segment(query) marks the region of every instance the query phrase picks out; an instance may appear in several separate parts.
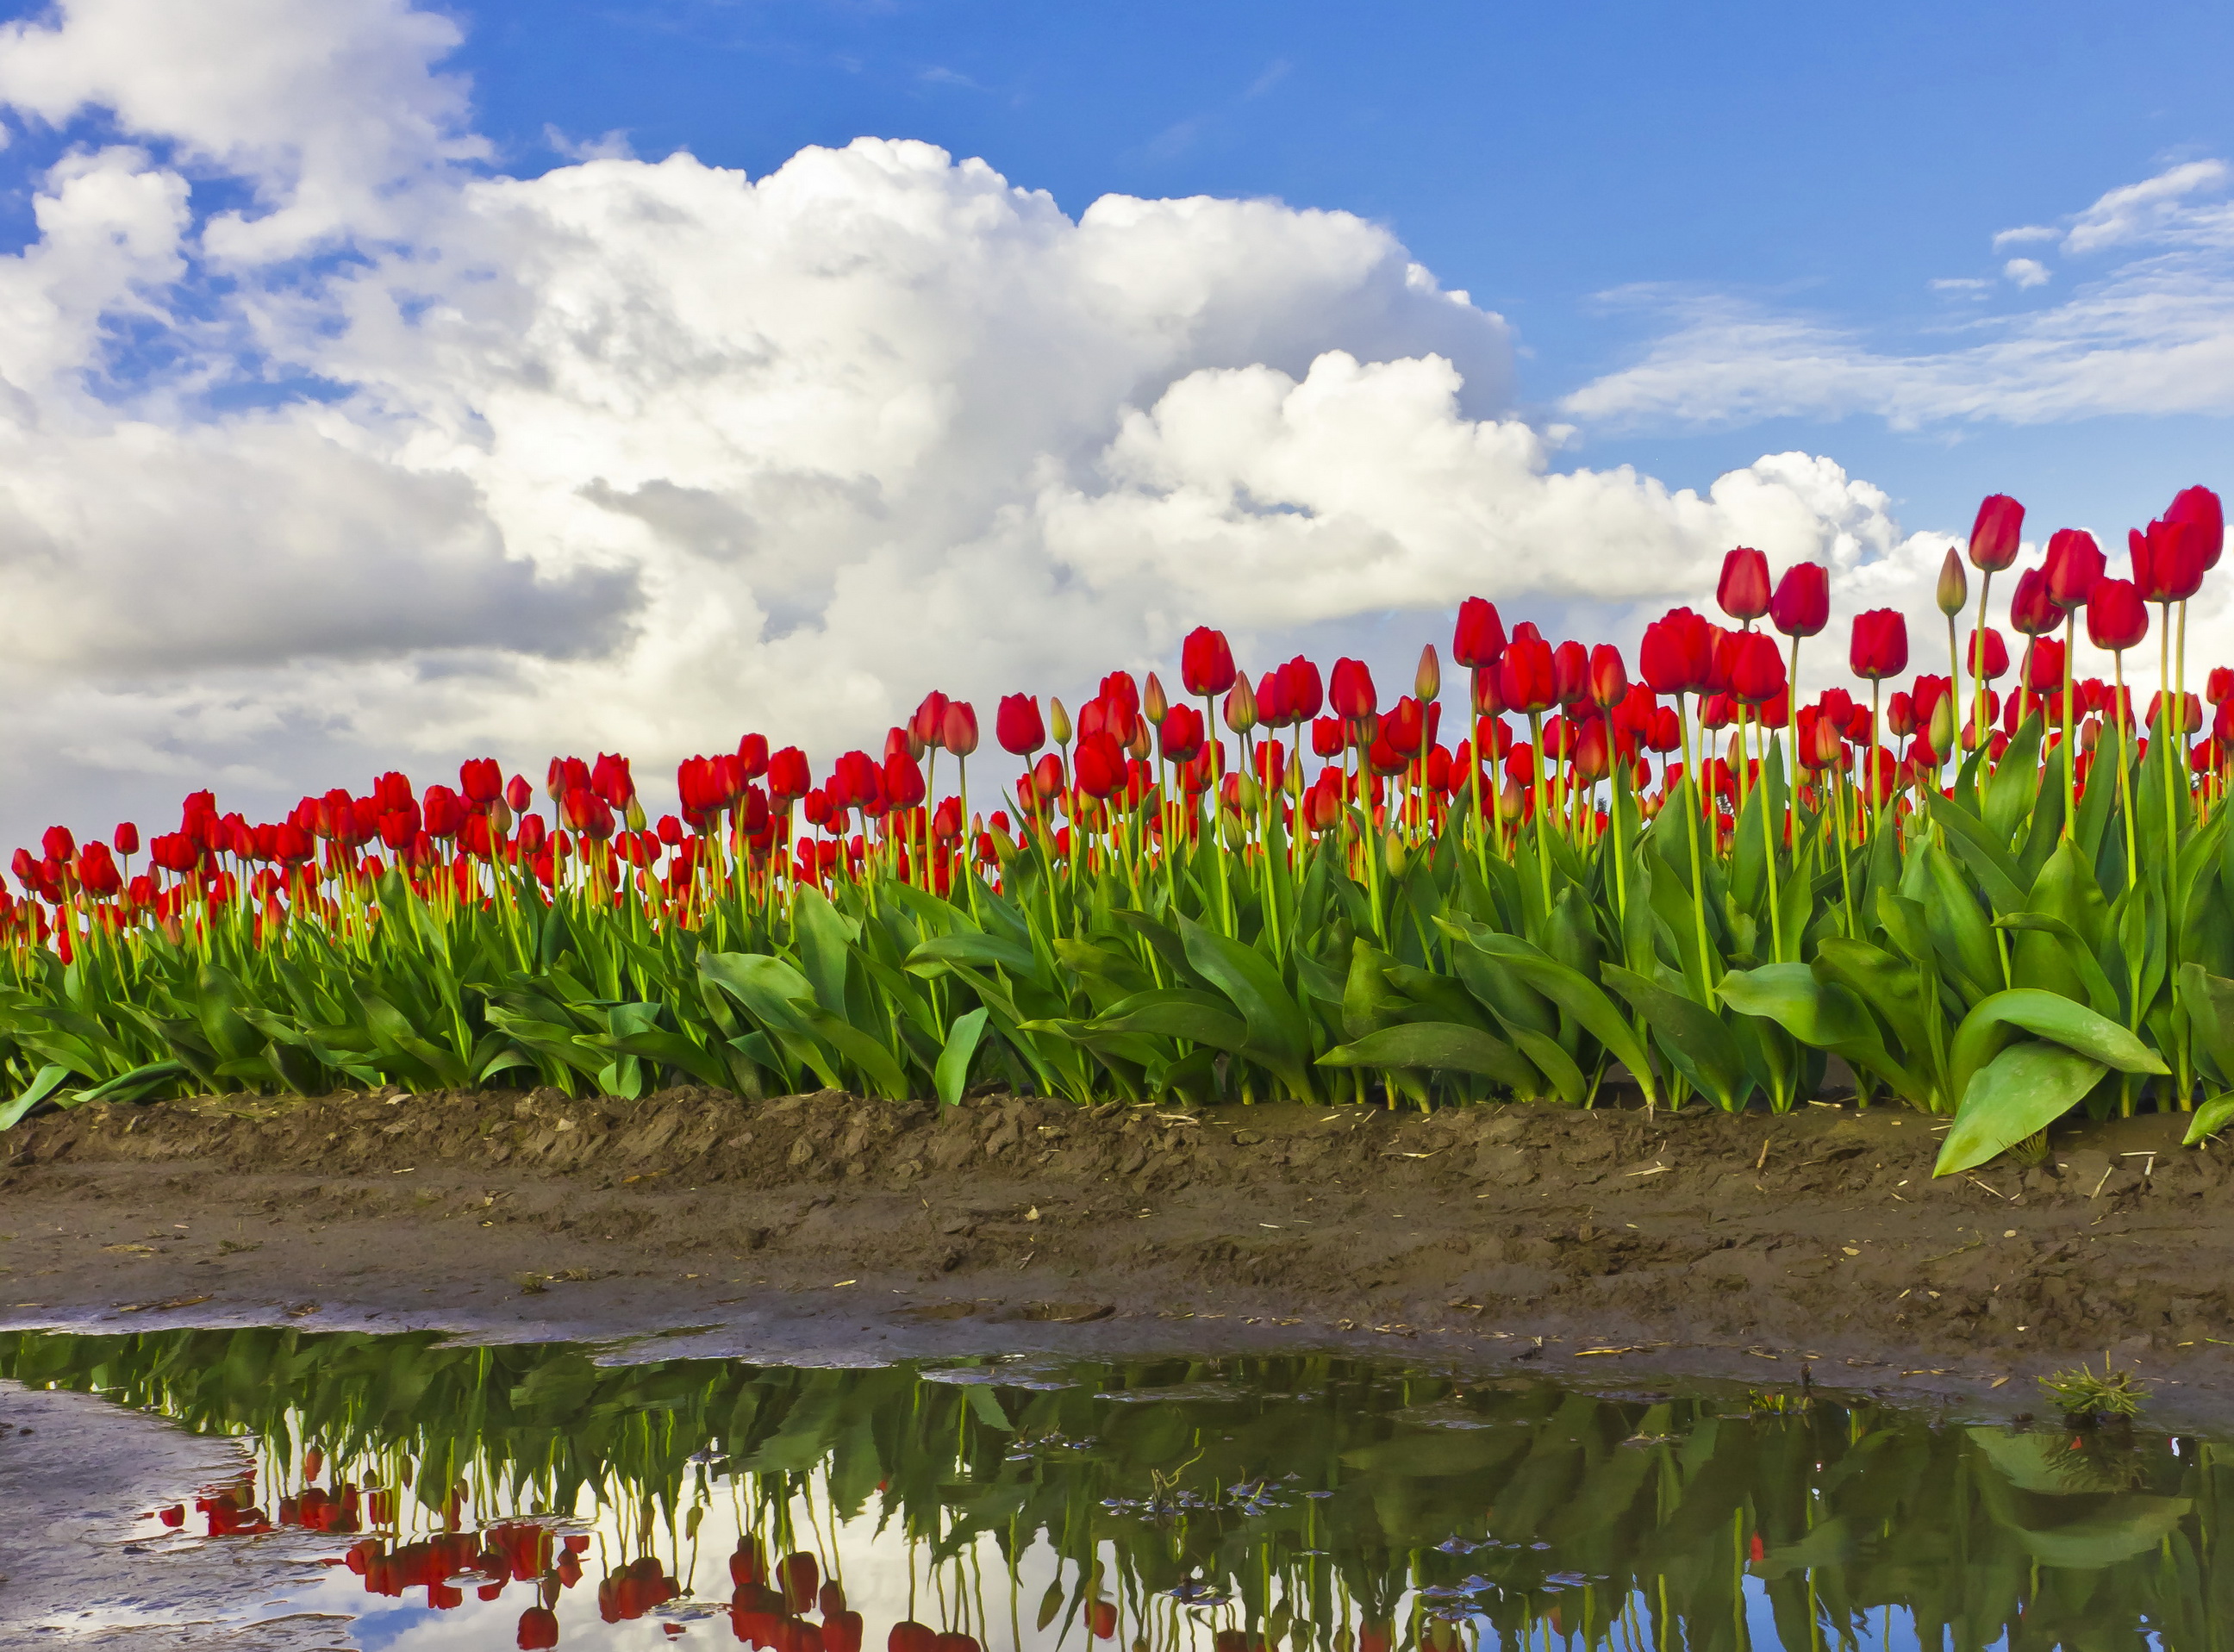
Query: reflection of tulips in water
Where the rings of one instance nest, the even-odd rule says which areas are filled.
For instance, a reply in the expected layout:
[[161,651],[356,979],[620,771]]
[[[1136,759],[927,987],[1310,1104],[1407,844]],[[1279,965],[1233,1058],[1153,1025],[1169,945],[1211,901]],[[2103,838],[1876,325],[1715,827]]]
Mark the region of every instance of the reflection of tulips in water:
[[[1129,1652],[1461,1652],[1576,1635],[1573,1652],[1741,1652],[1732,1625],[1773,1613],[1782,1647],[1895,1644],[2128,1645],[2145,1627],[2161,1652],[2217,1652],[2234,1568],[2217,1553],[2234,1472],[2221,1447],[2135,1431],[1964,1428],[1812,1393],[1731,1399],[1604,1397],[1512,1378],[1488,1384],[1321,1357],[1018,1367],[1016,1381],[942,1382],[908,1368],[797,1372],[715,1360],[598,1366],[582,1350],[247,1331],[102,1337],[0,1335],[0,1376],[114,1392],[205,1428],[261,1437],[265,1470],[160,1513],[177,1531],[199,1510],[217,1536],[259,1541],[282,1524],[323,1534],[346,1526],[352,1485],[363,1529],[332,1545],[369,1594],[467,1613],[513,1590],[491,1614],[529,1647],[641,1620],[698,1622],[761,1652],[1009,1652],[1011,1614],[1029,1649],[1065,1643]],[[302,1484],[303,1440],[323,1443],[324,1485]],[[226,1388],[194,1380],[222,1360],[238,1380]],[[892,1583],[906,1572],[906,1609],[856,1572]],[[1040,1610],[1016,1603],[1027,1576]]]

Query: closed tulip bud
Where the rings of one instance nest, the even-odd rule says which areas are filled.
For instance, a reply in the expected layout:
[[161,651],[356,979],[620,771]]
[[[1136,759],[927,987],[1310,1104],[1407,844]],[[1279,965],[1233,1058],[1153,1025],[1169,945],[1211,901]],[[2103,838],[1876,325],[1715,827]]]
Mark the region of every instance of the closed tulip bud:
[[1990,682],[2007,674],[2010,658],[2006,640],[1997,629],[1988,627],[1983,632],[1974,628],[1970,635],[1967,663],[1971,674]]
[[1956,725],[1956,715],[1953,695],[1941,695],[1933,704],[1927,731],[1929,743],[1935,753],[1945,754],[1952,750]]
[[1238,797],[1241,807],[1244,812],[1254,813],[1263,806],[1264,793],[1253,777],[1244,772],[1238,775]]
[[1969,545],[1969,562],[1983,571],[2001,571],[2013,565],[2021,548],[2024,506],[2009,496],[1995,494],[1983,500],[1974,522]]
[[1415,672],[1414,695],[1422,702],[1432,702],[1439,698],[1440,685],[1440,666],[1436,651],[1431,643],[1423,647]]
[[1152,671],[1147,676],[1142,699],[1142,712],[1149,724],[1159,727],[1164,720],[1169,705],[1168,699],[1157,675]]
[[532,804],[533,796],[532,787],[525,776],[515,774],[507,781],[505,792],[506,800],[515,814],[524,814]]
[[1521,820],[1526,809],[1527,796],[1520,784],[1508,776],[1499,791],[1497,803],[1499,817],[1505,825],[1511,826]]
[[1393,832],[1383,838],[1382,844],[1385,863],[1390,878],[1401,878],[1408,862],[1408,856],[1403,839]]
[[135,823],[125,822],[116,826],[112,837],[113,845],[118,853],[127,856],[138,852],[140,846],[140,835]]
[[1071,740],[1073,730],[1072,722],[1061,700],[1051,696],[1049,702],[1049,730],[1052,737],[1058,745],[1067,745]]
[[1227,727],[1238,734],[1245,733],[1256,727],[1257,720],[1255,695],[1246,675],[1237,675],[1224,701],[1223,715]]
[[1944,558],[1936,589],[1937,605],[1943,615],[1953,616],[1961,612],[1968,602],[1967,571],[1959,548],[1950,546]]
[[1768,568],[1765,554],[1755,549],[1741,546],[1727,552],[1718,584],[1717,600],[1725,613],[1745,624],[1768,613],[1771,597]]

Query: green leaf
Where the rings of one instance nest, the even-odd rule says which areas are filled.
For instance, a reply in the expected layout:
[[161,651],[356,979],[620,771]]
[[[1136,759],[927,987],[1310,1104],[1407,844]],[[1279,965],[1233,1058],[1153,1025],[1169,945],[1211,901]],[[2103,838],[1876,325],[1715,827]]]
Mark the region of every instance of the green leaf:
[[2193,1146],[2218,1133],[2234,1115],[2234,1091],[2205,1100],[2196,1108],[2183,1139],[2183,1146]]
[[1949,1061],[1950,1084],[1957,1095],[1967,1095],[1973,1075],[1990,1060],[2015,1028],[2061,1045],[2099,1064],[2126,1073],[2166,1074],[2169,1069],[2134,1034],[2088,1007],[2057,995],[2034,989],[2012,989],[1984,998],[1964,1018],[1951,1045]]
[[1735,1110],[1751,1087],[1752,1081],[1735,1041],[1713,1009],[1624,969],[1609,965],[1602,973],[1607,985],[1622,995],[1651,1029],[1655,1041],[1683,1075],[1725,1111]]
[[844,1022],[810,1001],[801,1000],[796,1007],[806,1022],[844,1060],[859,1070],[885,1098],[896,1100],[908,1099],[911,1087],[899,1061],[890,1049],[867,1033]]
[[40,1102],[52,1094],[71,1074],[72,1069],[67,1066],[50,1064],[41,1068],[29,1087],[14,1100],[0,1106],[0,1131],[11,1127]]
[[[1554,1002],[1577,1021],[1628,1068],[1649,1100],[1656,1099],[1656,1078],[1645,1048],[1606,993],[1578,971],[1555,961],[1519,937],[1474,929],[1463,933],[1472,944],[1495,957],[1525,983]],[[1612,985],[1613,966],[1605,966],[1601,974]],[[1630,974],[1631,981],[1643,978]]]
[[842,1022],[849,1022],[846,979],[850,945],[859,937],[860,925],[840,914],[819,891],[810,886],[799,891],[794,898],[794,914],[799,949],[814,998],[822,1009]]
[[1311,1055],[1310,1023],[1285,986],[1277,968],[1261,952],[1182,917],[1179,926],[1190,963],[1239,1008],[1251,1035],[1247,1054],[1284,1079],[1297,1100],[1315,1100],[1316,1094],[1306,1064]]
[[1717,992],[1735,1011],[1775,1022],[1802,1043],[1832,1052],[1885,1080],[1904,1098],[1920,1106],[1928,1105],[1928,1088],[1887,1052],[1878,1027],[1859,998],[1836,981],[1819,981],[1808,965],[1785,963],[1726,975]]
[[1934,1177],[1960,1172],[1986,1162],[2026,1138],[2038,1133],[2077,1105],[2108,1070],[2103,1063],[2059,1044],[2028,1041],[2004,1049],[1971,1077],[1934,1166]]
[[1247,1025],[1232,1014],[1230,1003],[1211,994],[1183,989],[1166,989],[1133,996],[1118,1003],[1107,1012],[1081,1025],[1086,1033],[1136,1034],[1183,1039],[1237,1054],[1248,1046],[1251,1036]]
[[1530,1065],[1509,1045],[1480,1029],[1455,1023],[1423,1022],[1387,1027],[1319,1056],[1318,1064],[1339,1067],[1413,1067],[1469,1073],[1486,1077],[1523,1094],[1533,1094],[1541,1089],[1541,1080]]
[[957,1018],[950,1027],[934,1072],[934,1086],[939,1101],[945,1106],[957,1105],[966,1087],[971,1061],[990,1013],[987,1009],[981,1007]]

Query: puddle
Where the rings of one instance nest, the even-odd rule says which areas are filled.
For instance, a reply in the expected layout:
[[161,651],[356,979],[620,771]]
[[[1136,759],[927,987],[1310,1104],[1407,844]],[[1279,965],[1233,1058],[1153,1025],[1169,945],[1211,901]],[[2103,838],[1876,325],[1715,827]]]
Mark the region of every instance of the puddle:
[[2216,1552],[2234,1497],[2227,1447],[2161,1433],[1994,1425],[1797,1392],[1592,1393],[1512,1376],[1480,1383],[1427,1370],[1321,1356],[796,1369],[571,1345],[466,1346],[426,1335],[310,1335],[272,1329],[112,1335],[0,1335],[0,1377],[94,1394],[243,1444],[246,1466],[108,1534],[137,1557],[260,1554],[271,1563],[228,1621],[336,1623],[363,1648],[751,1646],[770,1652],[1483,1652],[1528,1648],[1646,1649],[2138,1646],[2205,1652],[2234,1618],[2234,1567]]

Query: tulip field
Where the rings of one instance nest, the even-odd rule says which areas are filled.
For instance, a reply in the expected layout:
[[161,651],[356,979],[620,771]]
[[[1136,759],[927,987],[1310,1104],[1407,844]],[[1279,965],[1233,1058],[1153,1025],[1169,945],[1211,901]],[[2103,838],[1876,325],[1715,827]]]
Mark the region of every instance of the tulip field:
[[[2191,1111],[2193,1140],[2234,1113],[2234,865],[2224,803],[2234,748],[2234,670],[2208,669],[2187,692],[2186,611],[2223,547],[2220,500],[2198,486],[2131,539],[2122,575],[2087,532],[2062,530],[2022,569],[2022,506],[1995,495],[1940,578],[1944,631],[1914,637],[1897,610],[1858,614],[1845,643],[1852,682],[1800,702],[1791,686],[1830,650],[1828,571],[1731,550],[1715,595],[1721,622],[1680,607],[1648,626],[1632,665],[1613,645],[1551,641],[1475,597],[1393,698],[1355,659],[1241,671],[1219,632],[1188,636],[1174,683],[1116,671],[1080,707],[1009,695],[984,752],[974,708],[933,692],[877,753],[846,752],[826,770],[758,735],[679,767],[677,813],[650,821],[624,758],[552,759],[542,792],[478,759],[450,787],[386,774],[257,825],[195,793],[173,832],[83,840],[62,826],[13,856],[18,894],[0,895],[0,1127],[41,1109],[218,1092],[549,1086],[630,1097],[680,1083],[754,1097],[820,1087],[951,1101],[984,1084],[1088,1101],[1542,1104],[1791,1108],[1850,1076],[1862,1100],[1951,1118],[1939,1168],[1952,1172],[2026,1145],[2066,1112]],[[2125,682],[2134,650],[2168,688],[2137,710]],[[2108,672],[2078,672],[2080,629]]]

